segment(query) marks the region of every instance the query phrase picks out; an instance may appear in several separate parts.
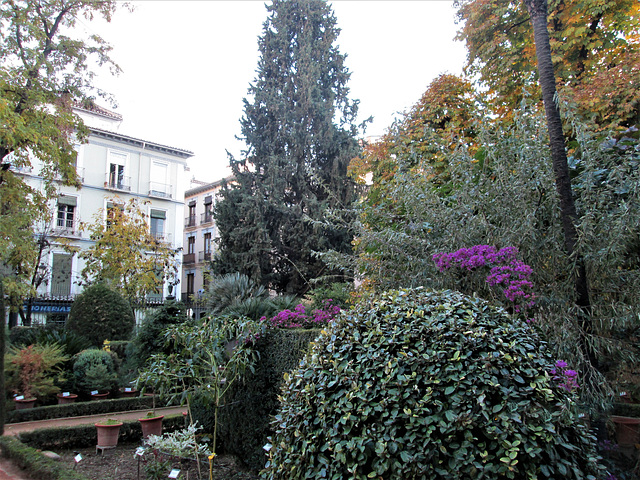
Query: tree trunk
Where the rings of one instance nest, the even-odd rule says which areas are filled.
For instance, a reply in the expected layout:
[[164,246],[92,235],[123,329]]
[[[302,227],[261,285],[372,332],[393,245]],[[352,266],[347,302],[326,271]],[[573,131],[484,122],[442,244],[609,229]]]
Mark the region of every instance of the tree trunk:
[[[573,197],[560,111],[556,102],[556,83],[552,60],[547,22],[547,0],[523,0],[529,12],[534,32],[539,81],[541,87],[550,141],[551,154],[557,192],[560,202],[560,210],[564,236],[565,249],[569,256],[574,256],[576,267],[574,278],[574,282],[576,293],[576,303],[579,308],[580,326],[587,335],[592,332],[592,324],[590,314],[590,302],[588,284],[584,260],[581,255],[575,252],[577,237],[576,225],[578,218]],[[585,342],[583,346],[586,354],[593,366],[597,366],[597,358],[591,348]]]

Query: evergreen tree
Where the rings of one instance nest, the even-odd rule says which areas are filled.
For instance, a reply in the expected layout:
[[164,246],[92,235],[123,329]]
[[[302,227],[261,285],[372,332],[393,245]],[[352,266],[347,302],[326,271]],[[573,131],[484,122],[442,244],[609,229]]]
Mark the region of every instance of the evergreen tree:
[[351,238],[347,231],[322,224],[328,209],[349,204],[354,197],[354,183],[347,175],[348,163],[360,152],[356,136],[359,130],[355,123],[358,102],[349,100],[347,84],[350,74],[344,64],[345,59],[335,44],[339,31],[330,6],[323,0],[275,0],[267,8],[269,14],[259,41],[260,58],[255,81],[250,85],[241,122],[242,135],[248,147],[241,160],[229,159],[236,181],[223,191],[223,197],[216,207],[215,216],[220,233],[218,258],[213,262],[214,273],[242,272],[259,283],[280,292],[301,294],[308,290],[313,279],[334,274],[312,252],[331,249],[341,251],[349,250]]

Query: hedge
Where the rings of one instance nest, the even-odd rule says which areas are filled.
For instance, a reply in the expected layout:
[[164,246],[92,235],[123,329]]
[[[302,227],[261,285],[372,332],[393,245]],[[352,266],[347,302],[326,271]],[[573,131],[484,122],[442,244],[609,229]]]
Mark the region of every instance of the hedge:
[[21,468],[26,470],[32,478],[40,478],[50,480],[91,480],[86,476],[73,470],[69,467],[45,456],[42,452],[20,442],[17,438],[9,436],[4,436],[0,438],[0,445],[2,452],[2,456],[9,459]]
[[[74,426],[40,429],[28,432],[23,432],[18,434],[19,441],[42,450],[79,448],[95,446],[97,441],[97,431],[95,426],[92,424]],[[136,442],[142,440],[142,433],[140,422],[136,420],[122,420],[123,424],[120,429],[119,442]],[[183,415],[174,415],[163,418],[163,432],[168,432],[184,428],[185,422]]]
[[96,401],[80,402],[70,404],[45,406],[26,410],[15,410],[6,413],[6,423],[17,423],[69,417],[93,415],[125,411],[150,409],[153,405],[153,397],[147,397],[123,398]]
[[235,455],[242,464],[254,471],[260,471],[264,466],[267,459],[263,446],[267,443],[267,438],[273,433],[270,423],[279,406],[278,397],[283,379],[283,374],[297,368],[309,345],[321,332],[317,329],[306,330],[296,329],[279,329],[270,331],[256,342],[255,347],[261,355],[254,372],[246,376],[243,381],[233,386],[223,399],[223,404],[219,412],[218,438],[226,453]]

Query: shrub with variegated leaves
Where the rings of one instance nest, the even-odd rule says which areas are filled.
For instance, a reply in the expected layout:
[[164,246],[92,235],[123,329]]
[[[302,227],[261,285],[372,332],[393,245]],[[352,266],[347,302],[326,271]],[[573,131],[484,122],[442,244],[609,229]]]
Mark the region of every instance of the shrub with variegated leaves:
[[318,339],[300,367],[286,378],[269,453],[269,461],[262,477],[268,479],[504,479],[601,479],[607,476],[598,465],[593,438],[578,421],[574,393],[561,386],[551,373],[556,363],[531,326],[482,300],[450,291],[436,292],[420,288],[385,293],[341,314]]

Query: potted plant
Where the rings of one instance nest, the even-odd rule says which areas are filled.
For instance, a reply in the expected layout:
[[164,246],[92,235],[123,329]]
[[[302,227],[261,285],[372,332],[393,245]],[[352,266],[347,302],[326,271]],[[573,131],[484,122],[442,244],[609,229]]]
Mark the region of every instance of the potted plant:
[[138,419],[141,425],[143,436],[146,439],[150,435],[158,435],[158,436],[162,434],[162,423],[164,416],[162,415],[156,415],[155,409],[148,412],[146,416]]
[[123,424],[121,421],[114,419],[108,419],[94,424],[97,430],[97,448],[113,448],[117,446],[120,428]]
[[79,395],[68,392],[57,393],[57,397],[58,403],[59,405],[66,404],[74,403],[78,396]]
[[59,392],[60,388],[54,384],[54,380],[62,380],[61,370],[58,366],[68,359],[60,345],[54,344],[34,344],[23,348],[11,347],[5,357],[5,372],[7,389],[14,392],[14,398],[16,409],[32,408],[37,398],[43,398]]
[[120,396],[126,398],[136,397],[139,393],[137,389],[134,387],[125,387],[120,389]]
[[82,351],[78,354],[74,363],[73,368],[76,387],[78,390],[89,393],[93,399],[97,399],[106,398],[111,390],[117,385],[117,375],[115,369],[115,363],[111,353],[103,350],[90,349]]

